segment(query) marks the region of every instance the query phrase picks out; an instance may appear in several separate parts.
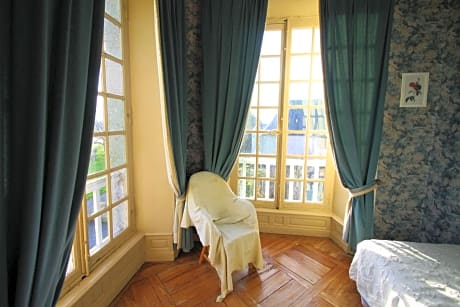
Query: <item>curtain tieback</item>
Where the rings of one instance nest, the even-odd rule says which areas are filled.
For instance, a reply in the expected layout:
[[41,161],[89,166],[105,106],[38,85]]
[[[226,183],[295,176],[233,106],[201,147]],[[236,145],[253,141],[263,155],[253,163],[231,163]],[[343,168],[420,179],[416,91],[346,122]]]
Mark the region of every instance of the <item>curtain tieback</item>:
[[356,197],[364,195],[377,189],[379,184],[380,184],[380,180],[376,179],[373,184],[353,189],[349,189],[349,197],[350,199]]
[[350,229],[350,219],[353,208],[352,207],[352,199],[366,194],[368,193],[376,190],[378,186],[381,182],[378,178],[372,184],[360,187],[359,188],[349,189],[349,197],[348,201],[346,205],[344,221],[342,238],[344,241],[348,241],[348,237]]
[[185,193],[179,196],[176,196],[176,202],[185,202],[186,198],[186,194]]
[[350,216],[353,209],[352,202],[353,198],[361,196],[373,191],[377,189],[378,184],[380,184],[380,182],[377,178],[372,184],[363,186],[358,188],[350,189],[349,190],[349,197],[346,205],[345,212],[344,222],[344,226],[347,230],[348,226],[348,221]]

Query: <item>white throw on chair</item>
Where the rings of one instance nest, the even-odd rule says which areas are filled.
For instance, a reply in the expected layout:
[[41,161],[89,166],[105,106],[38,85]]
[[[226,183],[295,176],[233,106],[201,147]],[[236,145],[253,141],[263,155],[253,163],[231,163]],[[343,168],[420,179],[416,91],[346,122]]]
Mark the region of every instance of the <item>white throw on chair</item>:
[[200,258],[200,263],[204,255],[204,251],[208,252],[207,259],[217,272],[221,283],[221,293],[217,298],[217,302],[222,301],[233,289],[232,272],[245,269],[251,264],[257,268],[263,268],[263,260],[259,234],[258,222],[255,208],[248,200],[240,199],[233,193],[225,180],[212,172],[202,171],[192,175],[187,188],[186,201],[181,227],[186,228],[194,225],[204,249]]

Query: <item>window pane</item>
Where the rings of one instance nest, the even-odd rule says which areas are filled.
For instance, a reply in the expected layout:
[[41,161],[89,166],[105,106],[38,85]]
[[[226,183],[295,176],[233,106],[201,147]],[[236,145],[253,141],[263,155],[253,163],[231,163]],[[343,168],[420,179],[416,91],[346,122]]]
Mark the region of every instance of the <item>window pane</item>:
[[306,105],[308,98],[308,91],[309,87],[307,82],[297,83],[292,83],[291,81],[289,88],[289,105]]
[[96,132],[101,132],[105,130],[105,126],[104,121],[105,123],[104,108],[104,98],[101,96],[97,96],[97,102],[95,115],[94,130]]
[[274,188],[275,186],[273,181],[264,180],[262,181],[257,181],[257,199],[262,200],[273,200],[275,195],[275,190]]
[[323,83],[317,82],[312,82],[311,87],[311,104],[316,106],[320,106],[324,105],[324,90]]
[[90,255],[92,255],[109,242],[108,214],[104,212],[104,214],[88,221],[88,236],[90,252]]
[[315,134],[311,134],[310,136],[309,143],[309,155],[314,155],[325,156],[327,152],[327,139],[326,135]]
[[267,177],[267,165],[263,163],[259,163],[258,165],[257,172],[257,177]]
[[249,199],[254,199],[255,195],[255,191],[254,186],[255,184],[255,180],[241,179],[239,179],[238,182],[238,197]]
[[310,57],[306,56],[292,56],[291,58],[290,71],[290,80],[308,80],[310,76]]
[[261,58],[260,61],[260,81],[279,81],[280,79],[280,58],[278,57],[272,57],[268,58]]
[[259,170],[258,175],[259,177],[274,178],[276,177],[276,158],[260,157],[259,160]]
[[305,142],[306,138],[305,134],[290,134],[288,135],[287,144],[287,154],[290,155],[304,155],[305,153]]
[[255,107],[256,106],[258,105],[258,83],[256,82],[253,88],[253,92],[252,93],[250,105]]
[[260,84],[260,88],[259,105],[264,106],[273,106],[277,107],[279,104],[279,84],[275,83],[276,84]]
[[304,131],[306,128],[305,114],[304,109],[289,109],[288,122],[288,129],[291,130],[300,131]]
[[128,219],[128,203],[129,202],[125,201],[115,207],[112,211],[113,221],[113,237],[115,237],[128,227],[129,220]]
[[269,181],[269,193],[268,197],[270,200],[274,200],[275,199],[276,189],[276,183],[273,181]]
[[75,267],[74,260],[74,249],[72,248],[69,259],[66,270],[66,276],[74,271]]
[[259,147],[259,154],[276,154],[277,150],[277,137],[276,135],[266,134],[260,134]]
[[122,169],[111,173],[111,190],[112,202],[115,202],[127,196],[127,170],[128,169],[124,168]]
[[121,33],[121,28],[113,23],[106,18],[104,21],[104,30],[103,49],[106,53],[110,54],[120,59],[122,58]]
[[241,148],[240,152],[243,153],[251,154],[255,154],[256,150],[256,134],[254,133],[246,133],[243,137]]
[[88,171],[88,175],[96,173],[102,171],[106,169],[105,150],[105,137],[99,136],[95,136],[97,137],[93,137],[92,144],[90,159]]
[[303,179],[304,177],[304,159],[290,158],[286,160],[286,178],[297,179]]
[[326,160],[324,159],[308,159],[307,162],[307,178],[310,179],[321,179],[325,178],[325,172]]
[[323,79],[322,70],[322,64],[320,56],[314,56],[312,60],[312,65],[313,63],[312,70],[312,79],[315,80],[321,80]]
[[123,95],[124,91],[123,82],[123,72],[122,65],[111,60],[106,58],[105,61],[106,76],[106,80],[107,92],[110,93],[119,95]]
[[98,89],[98,92],[102,92],[103,90],[102,72],[102,66],[99,71]]
[[248,130],[255,130],[257,125],[257,109],[250,109],[248,113],[247,122],[246,120],[246,125],[245,129]]
[[86,193],[87,213],[87,217],[101,211],[107,207],[107,176],[102,176],[93,179],[87,180],[86,187]]
[[255,169],[256,159],[255,157],[240,157],[239,159],[239,163],[238,176],[243,177],[254,177],[255,173]]
[[324,183],[322,182],[308,182],[307,184],[306,191],[306,195],[305,197],[307,202],[322,202],[324,198]]
[[310,112],[310,124],[309,128],[312,130],[325,130],[326,128],[325,117],[324,110],[322,109],[311,109]]
[[107,102],[108,104],[108,127],[109,131],[119,131],[124,130],[124,104],[123,100],[118,99],[108,98]]
[[113,136],[109,136],[109,145],[110,163],[110,167],[112,168],[126,163],[126,151],[125,136],[123,135],[117,135]]
[[259,112],[259,129],[262,130],[277,130],[278,126],[278,109],[260,109]]
[[303,188],[302,187],[302,182],[294,181],[287,181],[285,184],[285,200],[287,201],[291,201],[298,202],[302,201]]
[[109,15],[113,17],[117,20],[119,21],[121,20],[120,17],[121,16],[120,5],[119,0],[106,0],[106,5],[105,10]]
[[320,53],[320,30],[319,28],[315,28],[314,33],[314,52]]
[[261,55],[277,55],[281,54],[281,30],[269,30],[264,32],[261,51]]
[[292,34],[291,53],[306,53],[311,52],[312,48],[312,28],[307,28],[309,29],[294,29],[292,30]]
[[276,159],[273,159],[273,163],[270,164],[269,177],[272,178],[276,178],[277,174],[276,176],[277,170],[276,163]]

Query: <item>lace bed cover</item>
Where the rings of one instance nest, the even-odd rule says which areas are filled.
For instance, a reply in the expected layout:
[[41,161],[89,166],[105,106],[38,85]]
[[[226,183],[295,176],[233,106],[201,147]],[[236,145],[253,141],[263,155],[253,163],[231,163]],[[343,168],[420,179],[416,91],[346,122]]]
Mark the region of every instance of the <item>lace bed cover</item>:
[[419,243],[387,240],[365,240],[358,244],[349,272],[350,278],[356,281],[358,291],[369,306],[460,306],[460,245]]

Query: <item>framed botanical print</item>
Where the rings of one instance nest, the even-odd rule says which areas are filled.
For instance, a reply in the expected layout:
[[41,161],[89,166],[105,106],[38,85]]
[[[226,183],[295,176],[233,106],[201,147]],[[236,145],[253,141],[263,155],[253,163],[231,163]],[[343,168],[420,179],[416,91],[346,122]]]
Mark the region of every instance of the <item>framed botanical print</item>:
[[423,72],[421,73],[402,73],[401,93],[400,102],[400,107],[426,107],[427,105],[428,84],[429,80],[429,72]]

